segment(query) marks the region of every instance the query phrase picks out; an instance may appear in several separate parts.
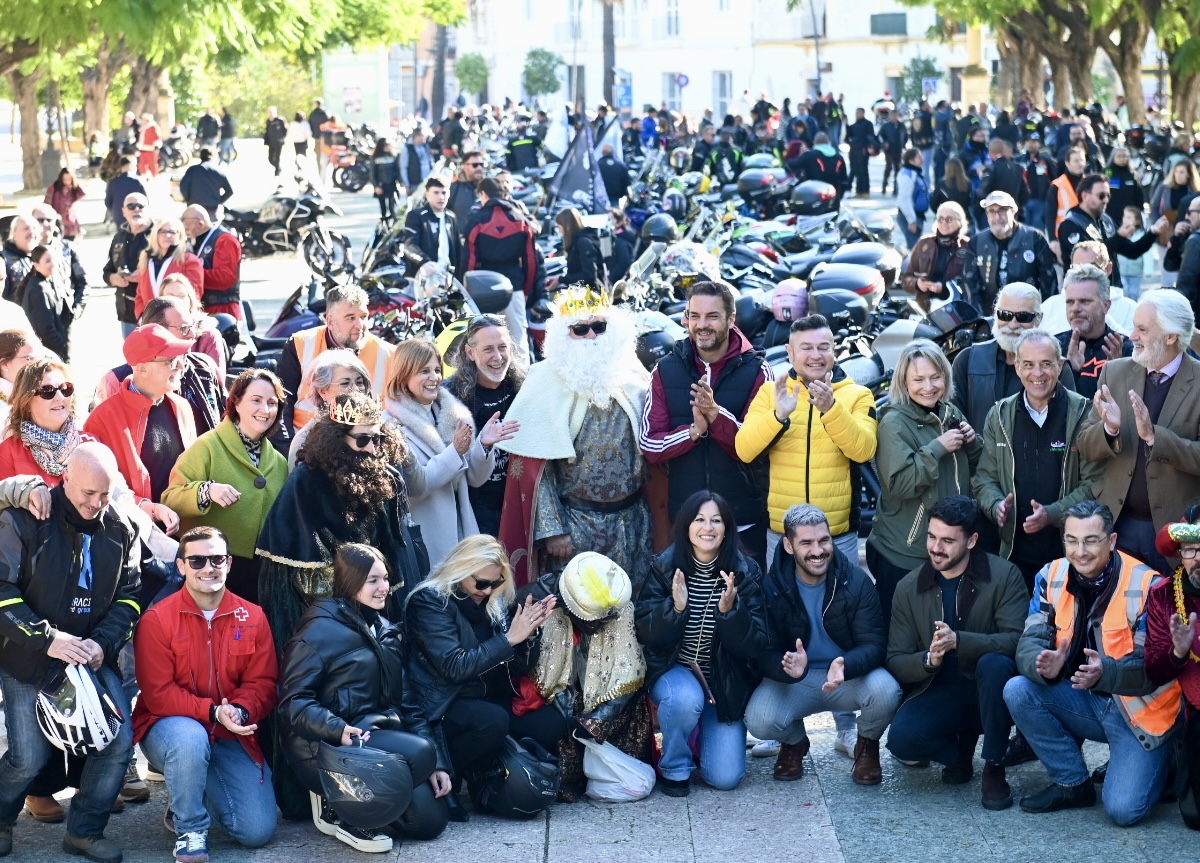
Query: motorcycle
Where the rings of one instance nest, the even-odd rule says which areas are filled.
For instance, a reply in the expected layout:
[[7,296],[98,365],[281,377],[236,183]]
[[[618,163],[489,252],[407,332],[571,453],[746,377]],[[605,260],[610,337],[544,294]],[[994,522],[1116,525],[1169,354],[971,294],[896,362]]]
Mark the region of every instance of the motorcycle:
[[328,229],[321,219],[327,215],[343,216],[342,211],[309,182],[301,178],[299,195],[293,197],[277,192],[256,211],[227,210],[224,226],[239,234],[245,257],[257,257],[300,250],[308,266],[315,272],[329,271],[335,275],[345,270],[350,261],[350,241],[345,235]]
[[160,148],[158,152],[159,169],[164,172],[184,167],[191,159],[192,144],[189,140],[189,133],[176,127],[160,143]]

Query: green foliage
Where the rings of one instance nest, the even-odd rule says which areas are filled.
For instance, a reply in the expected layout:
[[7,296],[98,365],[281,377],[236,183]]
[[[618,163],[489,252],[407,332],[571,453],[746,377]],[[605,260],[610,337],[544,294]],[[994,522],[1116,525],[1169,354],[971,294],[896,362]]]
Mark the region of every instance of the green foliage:
[[1093,88],[1094,100],[1103,105],[1109,105],[1113,104],[1113,97],[1114,83],[1112,78],[1092,72],[1091,77]]
[[264,126],[267,106],[275,105],[279,110],[280,116],[289,121],[296,111],[308,112],[315,98],[321,95],[308,68],[275,51],[244,56],[237,65],[225,68],[196,66],[190,70],[177,88],[185,92],[186,105],[177,103],[177,115],[180,121],[190,126],[195,124],[204,107],[212,107],[219,114],[222,106],[228,106],[237,123],[239,135],[252,136],[260,134]]
[[566,63],[562,57],[547,49],[535,48],[528,52],[522,78],[522,86],[526,93],[532,98],[557,92],[562,86],[558,76],[558,69]]
[[455,66],[455,74],[463,91],[467,93],[482,94],[486,88],[489,75],[488,66],[486,60],[480,53],[469,53],[461,56]]
[[923,90],[923,80],[928,79],[942,80],[944,73],[933,58],[919,56],[914,58],[903,68],[901,90],[897,95],[898,99],[915,105],[926,95]]

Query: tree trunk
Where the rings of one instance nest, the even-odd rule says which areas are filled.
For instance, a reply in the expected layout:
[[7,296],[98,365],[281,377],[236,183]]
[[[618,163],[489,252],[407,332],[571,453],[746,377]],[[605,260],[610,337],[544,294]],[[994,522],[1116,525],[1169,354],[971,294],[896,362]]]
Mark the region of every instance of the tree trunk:
[[133,112],[139,119],[144,113],[156,114],[158,109],[159,83],[161,68],[144,57],[137,57],[132,64],[131,75],[132,79],[129,93],[125,101],[124,111]]
[[431,105],[432,118],[435,125],[444,118],[446,61],[448,36],[448,28],[444,25],[438,25],[436,29],[435,46],[435,58]]
[[1094,45],[1088,51],[1089,40],[1079,40],[1078,49],[1072,51],[1066,64],[1071,85],[1075,104],[1092,102],[1094,97],[1094,90],[1091,75],[1091,70],[1095,57]]
[[107,140],[113,127],[110,121],[109,96],[114,79],[121,69],[129,63],[129,56],[122,38],[115,46],[111,45],[108,39],[103,39],[97,52],[95,65],[82,69],[81,75],[84,97],[83,107],[84,115],[84,136],[85,142],[92,131],[99,132],[102,141]]
[[25,191],[40,192],[46,187],[42,177],[41,162],[41,143],[39,125],[39,116],[38,83],[43,74],[39,69],[26,76],[14,68],[9,74],[9,80],[20,112],[22,159],[22,171],[23,187]]
[[1015,105],[1019,97],[1019,86],[1018,53],[1016,47],[1017,41],[1011,32],[1003,28],[998,28],[995,33],[997,50],[1000,56],[999,69],[996,79],[996,95],[998,103],[1006,105]]
[[603,4],[603,24],[602,28],[603,48],[603,98],[609,105],[616,117],[615,98],[615,75],[614,68],[616,64],[614,4],[618,0],[606,0]]
[[1146,105],[1142,82],[1142,59],[1150,28],[1147,20],[1135,14],[1123,21],[1118,31],[1120,43],[1115,44],[1111,38],[1102,39],[1101,46],[1113,64],[1121,83],[1128,110],[1128,116],[1130,124],[1140,124],[1145,122]]
[[1069,108],[1072,103],[1070,87],[1070,77],[1067,70],[1067,64],[1065,60],[1051,59],[1051,74],[1054,96],[1054,104],[1046,106],[1061,113],[1064,108]]
[[1034,104],[1040,107],[1045,101],[1045,62],[1039,49],[1032,42],[1022,39],[1020,45],[1020,68],[1019,72],[1020,88],[1030,92]]
[[23,39],[17,39],[14,43],[0,49],[0,74],[6,75],[15,70],[26,60],[37,55],[39,48],[37,44]]
[[1200,115],[1200,73],[1191,73],[1180,76],[1171,75],[1171,104],[1172,112],[1175,118],[1182,121],[1184,128],[1191,129]]

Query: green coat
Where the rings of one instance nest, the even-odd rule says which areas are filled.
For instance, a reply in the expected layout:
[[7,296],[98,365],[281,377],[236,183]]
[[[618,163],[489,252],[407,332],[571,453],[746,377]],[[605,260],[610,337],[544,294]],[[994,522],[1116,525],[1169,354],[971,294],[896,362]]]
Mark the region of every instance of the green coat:
[[[228,537],[230,554],[253,560],[258,535],[275,500],[288,477],[287,461],[268,441],[264,441],[259,468],[253,465],[233,421],[226,417],[217,428],[204,434],[179,457],[172,471],[169,487],[162,493],[161,502],[181,516],[180,534],[193,527],[208,526],[219,528]],[[227,484],[239,490],[243,495],[234,506],[226,508],[213,504],[202,510],[198,504],[199,487],[204,480]],[[265,485],[260,489],[255,483],[256,478],[265,478]]]
[[940,498],[953,494],[970,494],[971,475],[978,463],[982,447],[981,429],[974,441],[952,454],[936,439],[965,419],[957,407],[945,402],[934,414],[912,404],[892,404],[884,408],[879,422],[876,461],[882,490],[869,542],[896,566],[915,570],[927,560],[926,537],[929,511]]
[[[975,497],[985,517],[993,521],[995,506],[1015,491],[1015,467],[1012,437],[1018,408],[1024,410],[1023,391],[997,403],[988,413],[983,432],[984,449],[978,468]],[[1060,385],[1059,396],[1067,398],[1066,449],[1058,499],[1052,503],[1041,502],[1046,508],[1051,523],[1056,527],[1062,527],[1066,510],[1075,503],[1093,498],[1093,484],[1103,477],[1104,463],[1084,460],[1080,455],[1078,438],[1083,422],[1093,410],[1092,400]],[[1015,517],[1010,517],[1001,529],[1001,556],[1008,558],[1011,554],[1017,525]]]

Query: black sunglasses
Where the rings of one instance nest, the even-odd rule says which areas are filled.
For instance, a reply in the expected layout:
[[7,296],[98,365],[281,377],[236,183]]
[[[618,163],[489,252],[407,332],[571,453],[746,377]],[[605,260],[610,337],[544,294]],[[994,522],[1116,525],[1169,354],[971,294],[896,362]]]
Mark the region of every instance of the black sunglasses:
[[580,337],[586,336],[589,331],[593,332],[598,335],[605,333],[607,329],[607,321],[603,320],[599,320],[589,323],[580,323],[569,326],[573,334]]
[[198,571],[203,569],[208,565],[215,569],[218,569],[226,565],[231,559],[231,555],[226,554],[222,555],[193,555],[183,558],[191,569]]
[[144,209],[145,205],[138,203],[134,203],[132,204],[125,204],[124,207],[125,209],[136,210],[140,210]]
[[46,217],[36,217],[36,221],[40,223],[45,224],[53,223],[55,220],[54,218]]
[[372,444],[377,445],[383,440],[384,436],[382,433],[368,434],[346,434],[355,444],[358,449],[366,449],[367,446]]
[[482,167],[484,163],[480,162],[473,162],[469,163],[464,163],[464,167]]
[[485,591],[497,589],[505,582],[503,578],[492,581],[481,579],[476,576],[472,576],[475,582],[476,590]]
[[1020,311],[1016,312],[1002,309],[997,309],[994,314],[999,321],[1008,322],[1015,320],[1019,323],[1024,324],[1033,323],[1038,317],[1038,312]]
[[56,393],[61,393],[64,397],[69,398],[72,396],[75,390],[73,383],[65,382],[59,386],[43,385],[38,387],[34,392],[38,397],[47,400],[52,400]]

